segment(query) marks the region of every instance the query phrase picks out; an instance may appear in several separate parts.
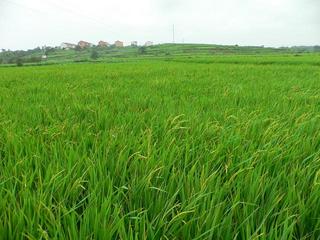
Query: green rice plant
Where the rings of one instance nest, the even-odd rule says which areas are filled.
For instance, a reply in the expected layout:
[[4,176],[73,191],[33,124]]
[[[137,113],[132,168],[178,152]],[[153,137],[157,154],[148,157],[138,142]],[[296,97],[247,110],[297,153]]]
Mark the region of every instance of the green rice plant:
[[72,64],[0,69],[0,239],[319,239],[320,232],[320,73],[318,56],[306,55],[298,61],[293,57],[273,56],[259,62],[256,57],[212,58],[207,57],[205,61],[175,60],[132,61],[124,63]]

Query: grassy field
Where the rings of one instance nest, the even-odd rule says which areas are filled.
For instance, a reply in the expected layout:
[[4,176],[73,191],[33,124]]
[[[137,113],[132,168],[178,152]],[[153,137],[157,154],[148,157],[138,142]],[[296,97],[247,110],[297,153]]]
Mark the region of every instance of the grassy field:
[[95,63],[72,64],[32,67],[0,67],[0,239],[319,239],[320,232],[320,55],[306,55],[299,57],[289,56],[249,57],[244,56],[183,58],[133,61],[121,63]]

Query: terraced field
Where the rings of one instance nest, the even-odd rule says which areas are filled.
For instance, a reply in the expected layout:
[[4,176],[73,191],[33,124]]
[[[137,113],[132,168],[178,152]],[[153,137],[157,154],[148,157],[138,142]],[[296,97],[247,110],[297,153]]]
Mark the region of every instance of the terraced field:
[[[76,62],[116,62],[131,61],[151,59],[167,59],[192,57],[223,57],[227,55],[232,57],[235,55],[245,55],[249,56],[262,55],[294,55],[292,54],[300,55],[303,53],[319,53],[319,47],[299,48],[275,48],[259,46],[246,46],[230,45],[226,46],[222,45],[206,44],[158,44],[153,46],[147,47],[140,46],[136,47],[127,46],[123,48],[117,48],[113,46],[109,47],[94,47],[75,50],[76,49],[64,50],[58,48],[36,49],[25,51],[18,51],[14,52],[10,51],[0,52],[0,64],[11,64],[15,65],[18,59],[26,65],[35,65],[33,64],[41,65]],[[92,52],[96,52],[96,59],[91,58]],[[46,59],[42,59],[43,54],[46,54],[47,58]]]

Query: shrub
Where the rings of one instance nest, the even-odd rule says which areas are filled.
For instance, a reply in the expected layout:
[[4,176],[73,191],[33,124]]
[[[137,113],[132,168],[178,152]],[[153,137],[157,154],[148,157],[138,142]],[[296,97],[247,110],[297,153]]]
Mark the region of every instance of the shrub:
[[146,47],[143,46],[138,49],[138,53],[141,55],[146,54]]
[[99,58],[99,55],[97,51],[95,50],[94,49],[91,53],[91,56],[90,54],[91,59],[94,59],[95,60]]
[[16,61],[16,65],[19,67],[23,66],[23,60],[21,58],[17,58]]

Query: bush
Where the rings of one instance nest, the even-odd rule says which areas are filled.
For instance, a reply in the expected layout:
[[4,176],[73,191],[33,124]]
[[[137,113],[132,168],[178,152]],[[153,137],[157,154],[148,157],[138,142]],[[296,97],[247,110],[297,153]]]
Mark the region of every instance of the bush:
[[76,59],[72,62],[80,63],[89,62],[89,60],[87,59]]
[[28,62],[35,63],[36,62],[37,63],[42,61],[41,57],[39,57],[33,56],[32,58],[31,56],[29,60],[28,58]]
[[79,52],[83,49],[78,45],[77,44],[74,50],[78,52]]
[[23,66],[23,60],[21,58],[17,58],[16,61],[16,65],[19,67]]
[[91,59],[93,59],[95,60],[99,58],[99,55],[97,51],[95,50],[94,49],[91,53],[91,57],[90,55]]
[[145,54],[146,54],[146,47],[143,46],[138,49],[138,53],[142,55]]
[[45,55],[49,56],[48,55],[55,52],[56,50],[53,48],[49,47],[45,49]]

